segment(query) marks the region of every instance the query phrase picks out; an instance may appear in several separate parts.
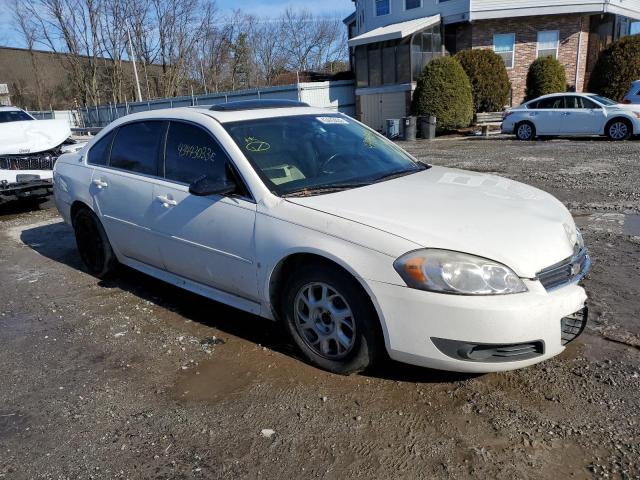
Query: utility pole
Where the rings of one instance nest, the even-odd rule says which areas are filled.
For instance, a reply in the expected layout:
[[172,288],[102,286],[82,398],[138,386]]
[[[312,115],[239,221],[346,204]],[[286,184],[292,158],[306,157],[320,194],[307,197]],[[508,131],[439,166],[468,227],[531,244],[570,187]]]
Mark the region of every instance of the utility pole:
[[136,86],[137,100],[138,102],[142,102],[142,98],[140,86],[137,69],[135,56],[134,53],[129,29],[127,25],[127,34],[129,43],[130,55],[130,59],[133,65],[133,68]]

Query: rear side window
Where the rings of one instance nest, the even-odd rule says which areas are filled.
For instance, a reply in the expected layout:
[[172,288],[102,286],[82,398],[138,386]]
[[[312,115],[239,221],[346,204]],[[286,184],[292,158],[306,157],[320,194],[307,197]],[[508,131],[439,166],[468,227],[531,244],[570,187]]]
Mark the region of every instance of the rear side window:
[[167,138],[165,160],[165,178],[171,180],[189,184],[204,175],[212,179],[225,178],[228,158],[222,149],[209,133],[198,127],[188,124],[171,121]]
[[564,97],[553,97],[544,99],[538,101],[536,107],[532,108],[541,109],[561,109],[565,108],[564,105]]
[[166,123],[157,121],[151,121],[149,122],[139,122],[125,125],[119,128],[111,149],[110,166],[115,168],[148,175],[158,175],[158,156],[160,143]]
[[114,132],[113,130],[98,141],[89,151],[87,159],[88,163],[94,165],[100,166],[104,166],[108,164],[109,155],[113,138],[114,136]]

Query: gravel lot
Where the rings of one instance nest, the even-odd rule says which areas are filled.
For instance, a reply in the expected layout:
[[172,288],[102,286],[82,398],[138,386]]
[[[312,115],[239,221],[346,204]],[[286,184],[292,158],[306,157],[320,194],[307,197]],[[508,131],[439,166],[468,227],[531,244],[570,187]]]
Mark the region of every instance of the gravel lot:
[[494,478],[640,478],[640,141],[613,144],[598,140],[519,143],[498,137],[491,139],[447,139],[403,145],[415,155],[436,164],[494,173],[535,185],[556,195],[572,210],[594,258],[594,267],[585,284],[591,298],[591,322],[586,333],[558,358],[521,371],[470,377],[387,363],[366,375],[343,377],[326,374],[301,362],[277,325],[184,292],[129,270],[110,282],[99,281],[83,272],[71,231],[61,222],[50,202],[35,212],[9,205],[0,208],[0,479],[122,478]]

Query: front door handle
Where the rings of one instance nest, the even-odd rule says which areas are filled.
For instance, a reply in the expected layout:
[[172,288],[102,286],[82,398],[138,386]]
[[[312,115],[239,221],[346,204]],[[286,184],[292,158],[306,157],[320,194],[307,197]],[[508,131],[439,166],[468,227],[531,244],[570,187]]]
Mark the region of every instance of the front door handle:
[[108,187],[108,183],[102,180],[98,179],[94,179],[93,182],[94,185],[99,189],[104,189]]
[[163,207],[168,208],[172,207],[177,205],[178,201],[171,199],[166,196],[157,196],[156,199],[157,201],[161,202]]

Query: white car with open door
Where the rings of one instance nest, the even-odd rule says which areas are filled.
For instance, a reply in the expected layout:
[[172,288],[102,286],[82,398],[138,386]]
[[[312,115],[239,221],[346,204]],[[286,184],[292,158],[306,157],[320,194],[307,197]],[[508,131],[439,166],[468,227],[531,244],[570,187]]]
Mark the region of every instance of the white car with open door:
[[486,372],[525,367],[556,355],[584,329],[587,317],[585,290],[577,284],[589,270],[590,258],[569,211],[557,199],[542,191],[501,177],[422,164],[374,131],[343,114],[284,101],[231,102],[220,106],[151,111],[123,117],[105,128],[82,152],[61,156],[54,169],[55,201],[63,217],[75,230],[78,249],[89,271],[100,277],[111,274],[117,261],[172,284],[269,319],[283,321],[295,344],[314,365],[342,374],[365,370],[386,351],[394,360],[453,371]]
[[605,136],[617,141],[629,139],[633,135],[640,135],[640,105],[625,105],[597,95],[572,93],[564,93],[543,96],[525,103],[506,112],[503,119],[502,132],[508,134],[515,134],[519,140],[532,140],[537,137],[550,136]]

